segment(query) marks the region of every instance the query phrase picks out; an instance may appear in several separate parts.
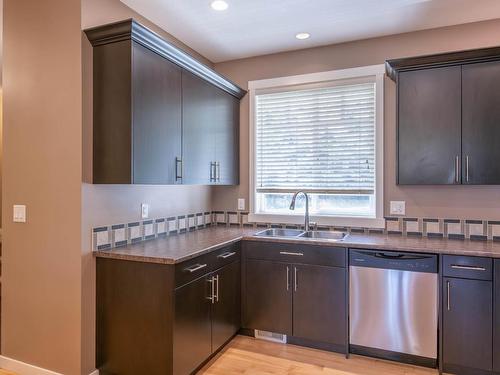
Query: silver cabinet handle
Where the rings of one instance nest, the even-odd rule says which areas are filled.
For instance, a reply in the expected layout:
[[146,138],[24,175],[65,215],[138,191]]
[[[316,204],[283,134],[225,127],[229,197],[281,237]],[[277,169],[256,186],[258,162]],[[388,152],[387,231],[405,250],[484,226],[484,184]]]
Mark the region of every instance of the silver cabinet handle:
[[486,268],[477,266],[473,266],[457,265],[451,265],[451,268],[454,269],[468,270],[477,271],[486,271]]
[[294,267],[294,291],[297,291],[298,286],[297,271],[297,267]]
[[450,281],[445,282],[447,283],[447,310],[449,311],[451,310],[450,299]]
[[220,162],[217,162],[215,163],[216,167],[216,181],[219,182],[220,182]]
[[215,279],[214,277],[210,277],[207,281],[211,284],[210,296],[208,297],[206,298],[211,301],[212,304],[216,303],[215,302]]
[[217,274],[214,279],[216,284],[215,301],[218,302],[219,302],[219,275]]
[[210,182],[211,182],[215,181],[214,172],[214,162],[210,162]]
[[235,255],[237,253],[235,252],[226,252],[228,253],[221,254],[217,257],[219,258],[224,259],[226,259],[230,257]]
[[286,274],[286,288],[288,292],[289,289],[289,266],[287,266],[286,269],[287,273]]
[[280,254],[283,255],[299,256],[303,256],[305,254],[298,252],[293,252],[281,251]]
[[457,155],[455,158],[455,182],[458,183],[460,182],[460,157]]
[[208,264],[197,264],[195,265],[184,269],[184,271],[192,273],[202,269],[208,266],[206,265]]
[[[175,159],[175,180],[177,181],[182,180],[182,159],[177,157]],[[180,169],[179,167],[180,164]]]
[[466,159],[466,182],[469,182],[469,157],[467,154]]

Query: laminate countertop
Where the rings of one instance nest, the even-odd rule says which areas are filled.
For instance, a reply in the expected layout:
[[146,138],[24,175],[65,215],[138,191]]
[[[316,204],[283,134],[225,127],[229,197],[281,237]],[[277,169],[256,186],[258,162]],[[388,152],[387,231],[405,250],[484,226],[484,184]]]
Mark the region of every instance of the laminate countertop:
[[257,237],[253,235],[263,228],[255,228],[215,226],[203,229],[142,242],[108,250],[101,250],[93,252],[96,257],[165,264],[176,264],[242,240],[273,242],[296,244],[305,244],[364,249],[373,249],[430,253],[489,257],[494,258],[500,258],[500,242],[484,241],[458,240],[421,237],[404,237],[400,235],[365,234],[350,234],[344,241],[334,242],[326,240],[318,240],[291,238],[279,238]]

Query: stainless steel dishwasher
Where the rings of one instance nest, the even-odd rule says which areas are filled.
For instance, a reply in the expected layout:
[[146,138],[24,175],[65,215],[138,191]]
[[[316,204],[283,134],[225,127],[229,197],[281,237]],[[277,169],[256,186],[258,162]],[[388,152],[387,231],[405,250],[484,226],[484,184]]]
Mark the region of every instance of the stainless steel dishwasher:
[[349,256],[350,288],[350,324],[350,336],[349,340],[351,353],[359,354],[433,367],[437,366],[438,322],[438,266],[437,255],[369,250],[350,250]]

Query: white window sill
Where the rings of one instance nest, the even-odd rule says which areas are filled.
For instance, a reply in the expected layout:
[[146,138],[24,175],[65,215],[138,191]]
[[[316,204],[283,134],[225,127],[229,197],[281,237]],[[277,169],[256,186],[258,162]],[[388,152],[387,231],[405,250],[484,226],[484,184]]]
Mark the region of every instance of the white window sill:
[[[344,217],[322,216],[314,216],[310,215],[310,221],[322,226],[354,227],[372,228],[381,229],[385,228],[385,218],[353,217]],[[250,213],[248,218],[249,222],[280,224],[304,225],[304,215],[280,215],[278,214]]]

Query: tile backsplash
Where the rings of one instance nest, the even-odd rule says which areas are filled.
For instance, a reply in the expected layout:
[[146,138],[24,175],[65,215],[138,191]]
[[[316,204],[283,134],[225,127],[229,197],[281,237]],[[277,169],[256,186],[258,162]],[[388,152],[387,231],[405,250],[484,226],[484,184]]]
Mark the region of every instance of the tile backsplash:
[[[300,228],[301,225],[268,223],[250,223],[248,219],[248,212],[226,211],[213,211],[207,212],[188,213],[184,215],[166,217],[126,223],[113,224],[108,226],[95,227],[92,231],[92,238],[93,250],[104,250],[142,241],[197,230],[216,225],[253,227],[257,229],[272,227],[283,228]],[[433,218],[399,217],[386,217],[386,224],[384,229],[379,229],[356,227],[344,227],[316,226],[316,230],[341,230],[356,234],[383,234],[405,236],[444,238],[459,240],[467,239],[481,241],[500,241],[500,221],[492,221],[477,219]]]

